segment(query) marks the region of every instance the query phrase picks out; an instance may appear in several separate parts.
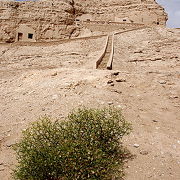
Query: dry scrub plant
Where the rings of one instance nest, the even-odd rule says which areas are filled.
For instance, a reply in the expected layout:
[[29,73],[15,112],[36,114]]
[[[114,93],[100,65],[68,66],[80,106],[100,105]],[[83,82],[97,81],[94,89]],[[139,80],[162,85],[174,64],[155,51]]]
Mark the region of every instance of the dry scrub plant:
[[37,122],[33,123],[29,128],[23,131],[23,135],[19,143],[16,144],[14,148],[17,154],[18,164],[13,174],[14,178],[18,180],[96,180],[111,179],[116,176],[123,177],[123,167],[124,161],[127,157],[128,151],[123,148],[121,140],[123,136],[128,134],[131,131],[130,124],[126,122],[120,111],[115,108],[93,109],[81,108],[69,114],[66,120],[62,121],[52,121],[47,117],[42,118]]

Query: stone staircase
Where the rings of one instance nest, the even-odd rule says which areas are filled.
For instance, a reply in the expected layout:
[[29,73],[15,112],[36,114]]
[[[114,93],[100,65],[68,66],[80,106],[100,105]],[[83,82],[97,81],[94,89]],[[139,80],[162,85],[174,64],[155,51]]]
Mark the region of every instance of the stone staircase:
[[112,33],[108,35],[108,39],[107,44],[105,51],[104,53],[103,51],[103,56],[98,60],[99,62],[97,66],[97,69],[107,69],[111,70],[112,68],[113,57],[114,51],[114,36],[118,34],[121,34],[136,30],[138,30],[146,28],[146,26],[142,27],[141,27],[128,30],[116,32],[112,32]]
[[108,38],[108,43],[106,48],[106,52],[101,62],[98,67],[98,69],[107,69],[107,64],[109,60],[112,48],[112,35],[109,35]]

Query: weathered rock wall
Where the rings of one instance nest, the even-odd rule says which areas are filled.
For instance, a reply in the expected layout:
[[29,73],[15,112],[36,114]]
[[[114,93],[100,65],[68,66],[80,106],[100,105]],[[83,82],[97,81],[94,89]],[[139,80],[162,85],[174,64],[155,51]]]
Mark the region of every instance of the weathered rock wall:
[[167,15],[164,11],[164,10],[161,6],[157,4],[155,0],[98,0],[100,1],[94,0],[75,0],[76,15],[77,13],[78,15],[85,14],[89,14],[93,15],[93,20],[103,20],[105,19],[111,21],[118,21],[120,22],[124,20],[124,21],[137,23],[142,23],[148,25],[165,25],[167,20]]
[[25,24],[29,27],[33,28],[36,32],[36,39],[38,40],[55,39],[68,38],[71,34],[75,28],[74,23],[74,9],[70,1],[60,0],[58,1],[40,1],[34,2],[30,1],[26,2],[0,2],[0,41],[11,42],[15,41],[16,31],[20,24]]
[[167,16],[163,8],[158,5],[154,0],[87,0],[51,0],[29,1],[17,2],[0,0],[0,42],[13,42],[20,39],[18,35],[18,28],[22,25],[26,25],[27,27],[21,34],[26,35],[26,40],[28,37],[28,29],[32,28],[32,31],[35,32],[35,38],[37,41],[50,40],[54,40],[66,38],[69,38],[75,34],[76,27],[74,22],[76,17],[80,17],[83,15],[90,15],[90,20],[101,21],[123,22],[134,23],[139,23],[151,26],[156,25],[165,25],[167,20]]

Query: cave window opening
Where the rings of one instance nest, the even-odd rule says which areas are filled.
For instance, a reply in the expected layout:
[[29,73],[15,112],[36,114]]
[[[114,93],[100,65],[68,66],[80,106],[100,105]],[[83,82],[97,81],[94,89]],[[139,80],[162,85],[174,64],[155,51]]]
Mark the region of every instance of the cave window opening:
[[33,39],[33,34],[29,33],[28,34],[28,39]]

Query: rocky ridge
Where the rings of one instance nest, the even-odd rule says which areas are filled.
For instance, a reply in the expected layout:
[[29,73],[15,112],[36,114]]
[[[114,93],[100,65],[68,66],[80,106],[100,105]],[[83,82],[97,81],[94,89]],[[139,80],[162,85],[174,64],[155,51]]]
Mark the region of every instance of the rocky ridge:
[[87,1],[79,0],[75,0],[75,7],[78,13],[89,13],[93,15],[96,20],[100,20],[104,19],[107,20],[111,20],[111,21],[116,18],[127,18],[132,22],[136,23],[140,23],[150,25],[157,25],[157,21],[159,25],[165,25],[167,20],[167,15],[162,7],[158,4],[157,4],[155,0],[125,0],[127,1],[121,0],[98,0],[100,1],[92,0],[85,0]]
[[36,33],[36,40],[40,41],[47,40],[47,41],[60,39],[69,38],[75,33],[78,28],[75,24],[75,18],[84,14],[92,15],[92,20],[109,21],[124,21],[132,23],[141,23],[149,26],[160,25],[165,25],[167,20],[167,14],[163,11],[165,10],[154,1],[156,0],[126,0],[128,1],[120,0],[101,0],[97,1],[93,0],[54,0],[26,1],[20,2],[8,1],[0,0],[0,42],[14,42],[16,37],[16,32],[19,25],[24,24],[34,29]]
[[73,24],[74,22],[74,12],[72,4],[71,6],[71,1],[66,1],[39,1],[35,2],[31,1],[23,2],[0,2],[0,25],[1,23],[0,30],[0,41],[11,42],[15,41],[15,32],[20,24],[25,24],[31,27],[35,30],[37,35],[37,39],[61,39],[69,37],[72,32],[75,28]]

